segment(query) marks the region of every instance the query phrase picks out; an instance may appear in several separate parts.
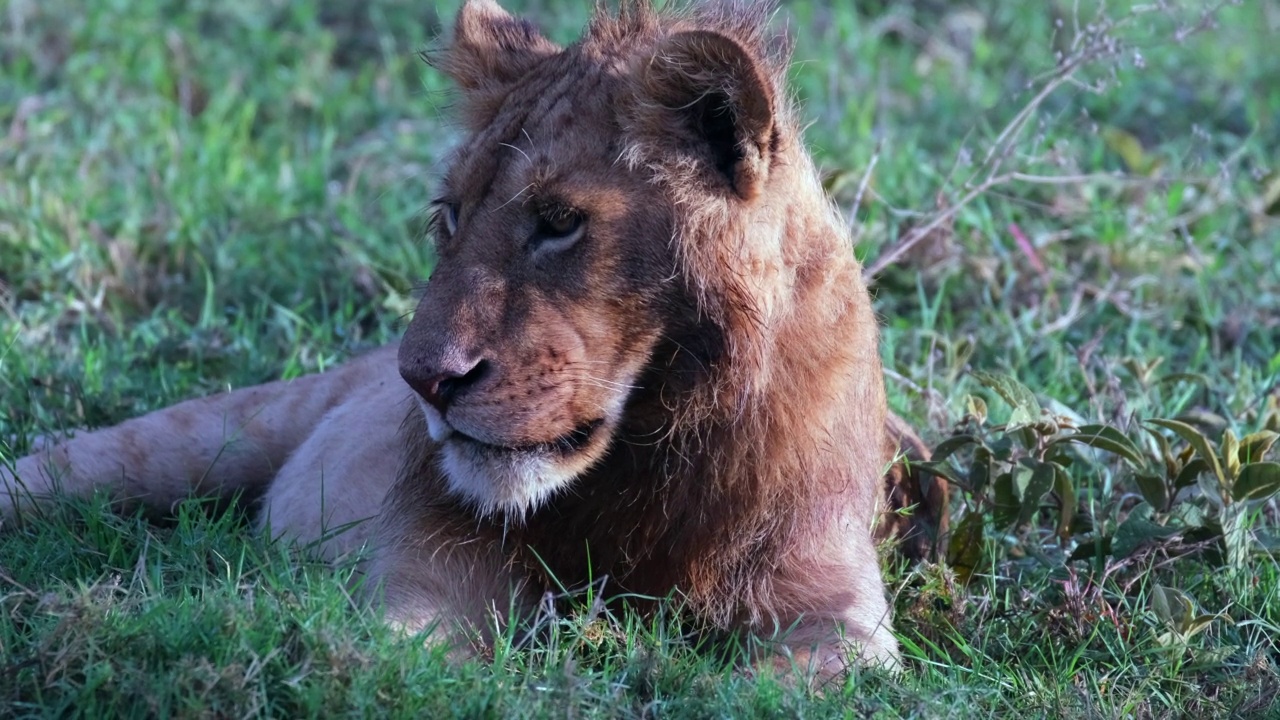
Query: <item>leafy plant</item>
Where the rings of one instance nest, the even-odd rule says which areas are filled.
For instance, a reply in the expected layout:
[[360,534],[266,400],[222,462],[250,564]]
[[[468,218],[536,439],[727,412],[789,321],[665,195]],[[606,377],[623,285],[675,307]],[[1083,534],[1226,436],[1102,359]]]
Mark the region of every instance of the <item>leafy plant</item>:
[[1165,630],[1157,636],[1157,641],[1161,646],[1178,648],[1185,647],[1188,641],[1223,615],[1217,614],[1197,614],[1194,601],[1185,593],[1180,590],[1162,585],[1154,585],[1150,600],[1151,609]]
[[[1157,472],[1138,473],[1135,478],[1145,500],[1162,527],[1181,528],[1195,536],[1220,539],[1227,565],[1235,570],[1243,568],[1247,558],[1249,542],[1246,520],[1249,509],[1254,502],[1268,499],[1280,492],[1280,464],[1263,460],[1280,437],[1272,430],[1261,430],[1239,438],[1228,428],[1216,448],[1206,435],[1189,423],[1174,419],[1151,419],[1145,427],[1159,449],[1154,469],[1163,469],[1163,476]],[[1152,426],[1172,432],[1187,445],[1175,453],[1167,439]],[[1186,502],[1191,502],[1193,511],[1186,511]]]
[[[1145,436],[1138,441],[1108,424],[1078,424],[1069,417],[1045,411],[1028,388],[1008,375],[974,371],[973,377],[1012,407],[1007,422],[989,425],[987,403],[977,395],[968,397],[966,414],[952,436],[936,446],[933,459],[921,467],[962,489],[965,510],[952,535],[948,560],[963,581],[970,579],[976,569],[991,565],[996,538],[1015,556],[1031,555],[1056,565],[1047,553],[1056,546],[1068,561],[1090,559],[1121,561],[1148,546],[1178,539],[1201,545],[1230,569],[1244,568],[1252,545],[1247,522],[1252,508],[1280,493],[1280,464],[1265,459],[1280,438],[1280,434],[1268,428],[1239,437],[1228,428],[1218,443],[1184,419],[1152,418],[1141,425]],[[1076,476],[1071,471],[1086,455],[1101,452],[1113,457],[1121,471],[1119,488],[1137,491],[1113,493],[1114,497],[1093,497],[1093,506],[1108,509],[1101,519],[1082,510]],[[1080,453],[1082,447],[1096,452]]]

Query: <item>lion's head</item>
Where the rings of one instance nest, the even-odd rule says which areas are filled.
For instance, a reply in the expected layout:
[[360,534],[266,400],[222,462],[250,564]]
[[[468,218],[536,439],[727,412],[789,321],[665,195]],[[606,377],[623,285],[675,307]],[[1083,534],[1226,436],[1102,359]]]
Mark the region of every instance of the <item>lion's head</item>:
[[[617,16],[599,13],[579,42],[562,49],[488,0],[467,0],[448,48],[432,59],[458,84],[468,134],[450,160],[433,207],[438,263],[400,349],[400,373],[416,391],[450,488],[482,510],[523,514],[598,464],[616,443],[649,444],[672,431],[673,415],[706,413],[711,404],[740,409],[763,383],[782,387],[805,378],[770,378],[770,360],[799,283],[832,282],[832,277],[805,277],[807,263],[830,275],[826,257],[849,251],[830,242],[841,234],[803,149],[781,85],[786,51],[773,49],[763,33],[768,4],[708,3],[682,17],[658,16],[646,0],[624,0]],[[733,385],[728,366],[750,366],[749,379]],[[835,322],[848,308],[822,309]],[[693,403],[686,388],[702,387]]]

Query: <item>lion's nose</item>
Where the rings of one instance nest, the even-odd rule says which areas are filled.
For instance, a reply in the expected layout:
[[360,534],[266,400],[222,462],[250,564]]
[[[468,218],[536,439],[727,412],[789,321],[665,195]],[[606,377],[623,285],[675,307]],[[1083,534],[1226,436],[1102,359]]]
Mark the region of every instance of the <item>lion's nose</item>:
[[411,367],[401,366],[401,375],[410,387],[414,390],[427,402],[443,414],[458,396],[478,383],[488,372],[489,365],[486,360],[480,360],[458,362],[451,366],[433,367],[424,364]]

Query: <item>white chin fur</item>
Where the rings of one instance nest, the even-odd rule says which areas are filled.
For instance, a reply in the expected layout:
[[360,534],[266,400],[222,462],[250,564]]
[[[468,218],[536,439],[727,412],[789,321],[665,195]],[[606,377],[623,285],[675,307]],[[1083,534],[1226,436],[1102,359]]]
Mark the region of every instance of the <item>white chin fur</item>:
[[[571,463],[527,452],[495,453],[479,449],[467,441],[459,438],[449,439],[456,433],[436,409],[418,397],[418,403],[426,420],[429,436],[441,446],[440,462],[451,492],[472,503],[479,513],[486,515],[501,511],[520,517],[537,508],[558,490],[568,485],[595,460],[581,457]],[[620,394],[610,400],[605,408],[607,417],[615,417],[620,413],[626,395]],[[597,432],[610,432],[608,422]]]
[[454,432],[452,429],[444,420],[438,411],[427,403],[419,396],[415,392],[415,397],[426,421],[429,435],[431,439],[437,442],[441,442]]
[[519,516],[537,507],[559,488],[573,480],[575,474],[555,466],[552,462],[535,456],[513,454],[503,457],[495,457],[482,452],[462,441],[448,442],[454,431],[435,408],[417,396],[418,404],[426,421],[429,436],[441,446],[440,462],[451,492],[473,503],[477,510],[485,516],[501,510]]
[[471,502],[481,514],[486,515],[501,511],[521,516],[534,509],[549,498],[554,492],[570,483],[576,474],[557,467],[552,463],[536,456],[511,454],[510,456],[492,457],[461,442],[446,442],[442,444],[441,464],[451,491]]

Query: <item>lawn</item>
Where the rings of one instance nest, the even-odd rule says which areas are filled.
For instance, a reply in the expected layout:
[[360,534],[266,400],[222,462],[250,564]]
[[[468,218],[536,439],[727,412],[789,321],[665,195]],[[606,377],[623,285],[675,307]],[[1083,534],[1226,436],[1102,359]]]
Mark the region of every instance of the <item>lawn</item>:
[[[899,677],[866,670],[819,694],[731,670],[664,618],[642,619],[621,608],[547,618],[552,631],[538,643],[499,646],[491,662],[456,665],[386,631],[349,597],[339,574],[252,535],[242,515],[187,502],[168,520],[112,514],[102,501],[66,503],[38,520],[0,532],[0,716],[567,716],[1280,717],[1280,542],[1269,430],[1280,432],[1280,4],[1244,2],[792,0],[776,18],[796,40],[793,86],[811,124],[807,137],[875,280],[891,403],[948,457],[933,469],[955,481],[951,554],[939,564],[885,564],[909,669]],[[457,0],[190,0],[8,0],[0,17],[0,461],[25,454],[39,438],[113,423],[191,396],[322,370],[396,337],[433,262],[422,232],[437,165],[455,137],[448,84],[416,56],[436,41]],[[590,11],[587,0],[506,0],[562,42],[574,38]]]

